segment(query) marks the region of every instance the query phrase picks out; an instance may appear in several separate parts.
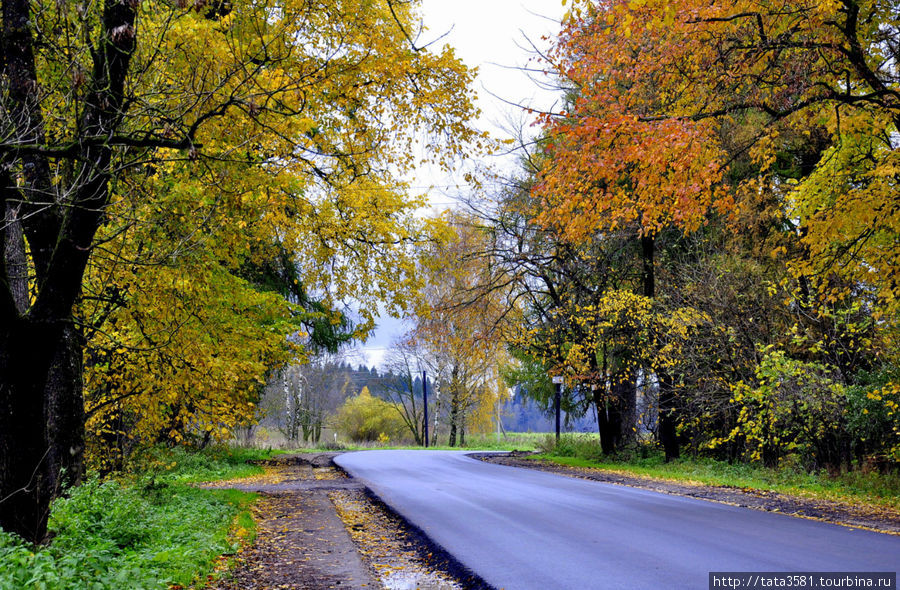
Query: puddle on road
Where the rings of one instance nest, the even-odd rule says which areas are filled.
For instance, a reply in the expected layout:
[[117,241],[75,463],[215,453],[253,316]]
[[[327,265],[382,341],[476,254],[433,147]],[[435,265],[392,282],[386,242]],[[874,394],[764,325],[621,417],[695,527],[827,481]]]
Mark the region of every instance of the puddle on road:
[[395,572],[380,578],[386,590],[456,590],[462,587],[458,584],[437,578],[434,576],[426,573],[406,572]]

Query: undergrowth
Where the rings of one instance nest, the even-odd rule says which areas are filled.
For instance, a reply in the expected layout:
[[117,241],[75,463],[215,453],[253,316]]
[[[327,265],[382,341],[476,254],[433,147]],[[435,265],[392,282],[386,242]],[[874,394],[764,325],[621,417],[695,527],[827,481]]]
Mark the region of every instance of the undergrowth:
[[0,531],[0,590],[54,590],[59,589],[112,590],[178,587],[200,582],[218,556],[234,552],[240,543],[253,537],[253,524],[247,509],[256,495],[232,490],[205,490],[186,485],[191,482],[254,474],[260,468],[244,464],[247,459],[262,458],[259,451],[217,449],[203,452],[163,449],[155,449],[137,461],[132,472],[102,481],[93,477],[53,504],[49,525],[52,541],[45,546],[33,547],[14,535]]

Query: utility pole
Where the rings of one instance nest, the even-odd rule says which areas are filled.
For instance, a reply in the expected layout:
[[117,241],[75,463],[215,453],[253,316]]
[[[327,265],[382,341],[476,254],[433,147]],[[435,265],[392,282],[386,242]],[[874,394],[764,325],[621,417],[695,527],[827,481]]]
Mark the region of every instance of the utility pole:
[[427,372],[423,369],[423,392],[424,414],[424,447],[428,449],[429,443],[428,418],[428,406],[427,383]]
[[562,376],[553,376],[552,381],[555,386],[555,431],[556,441],[558,444],[560,440],[561,422],[561,389],[564,379]]

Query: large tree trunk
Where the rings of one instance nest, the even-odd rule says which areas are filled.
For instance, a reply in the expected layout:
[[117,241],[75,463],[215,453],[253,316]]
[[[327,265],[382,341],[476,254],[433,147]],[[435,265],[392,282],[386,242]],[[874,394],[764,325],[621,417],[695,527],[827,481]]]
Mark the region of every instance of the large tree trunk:
[[[80,109],[77,134],[84,142],[75,154],[59,157],[70,161],[79,171],[68,186],[40,149],[47,144],[41,102],[41,87],[36,68],[30,0],[2,0],[2,74],[6,90],[5,112],[15,129],[15,143],[32,149],[5,151],[0,162],[0,219],[14,222],[0,224],[0,472],[0,527],[36,543],[44,540],[51,501],[69,484],[77,483],[81,477],[84,442],[84,413],[82,397],[82,342],[73,315],[93,242],[107,204],[112,148],[104,143],[121,123],[125,81],[135,44],[135,4],[110,0],[104,3],[101,40],[92,54],[92,78]],[[23,236],[27,241],[34,277],[34,297],[29,296],[21,271],[29,268]],[[14,181],[12,171],[21,169],[21,176]]]
[[636,396],[635,383],[633,379],[627,379],[614,384],[611,388],[609,395],[603,395],[600,389],[594,390],[594,402],[597,410],[598,428],[603,453],[607,455],[613,454],[621,448],[628,438],[633,422],[634,408]]
[[[676,414],[675,393],[672,387],[672,378],[662,370],[656,374],[659,382],[659,440],[666,454],[666,461],[677,459],[680,453],[676,428],[679,419]],[[652,299],[656,297],[656,283],[654,255],[656,251],[656,241],[652,235],[643,235],[641,239],[641,251],[644,270],[644,296]]]
[[668,374],[662,373],[658,375],[659,389],[659,414],[658,419],[659,439],[664,449],[666,462],[679,458],[680,446],[677,433],[677,406],[671,378]]
[[[657,375],[659,386],[658,434],[660,442],[664,449],[666,461],[678,458],[680,454],[679,443],[676,430],[677,420],[675,398],[671,376],[660,370]],[[651,299],[655,299],[655,238],[651,235],[644,235],[641,239],[644,285],[644,295]]]
[[84,445],[84,423],[81,393],[81,342],[73,324],[38,326],[21,318],[0,336],[0,373],[5,377],[0,383],[0,505],[0,528],[15,533],[32,542],[44,541],[50,502],[67,487],[78,483],[82,475],[82,461]]

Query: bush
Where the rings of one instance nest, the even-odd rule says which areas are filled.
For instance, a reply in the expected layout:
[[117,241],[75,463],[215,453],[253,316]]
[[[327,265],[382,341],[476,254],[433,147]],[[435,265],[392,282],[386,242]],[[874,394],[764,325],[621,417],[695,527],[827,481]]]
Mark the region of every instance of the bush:
[[339,409],[336,421],[338,431],[354,442],[365,442],[380,441],[384,443],[402,438],[406,428],[398,410],[394,405],[384,400],[372,396],[364,386],[360,394],[347,400]]
[[846,387],[833,377],[828,368],[822,364],[791,359],[781,351],[767,349],[757,369],[755,387],[739,382],[733,389],[733,401],[739,409],[737,425],[729,435],[727,441],[744,440],[751,461],[760,461],[768,467],[776,467],[781,460],[788,457],[810,469],[849,467],[851,459],[852,439],[847,429],[846,408],[847,396]]
[[202,490],[173,482],[179,479],[194,479],[212,472],[226,472],[234,456],[224,451],[217,460],[214,453],[193,454],[182,451],[164,451],[157,449],[148,461],[158,463],[155,469],[130,480],[102,482],[94,478],[72,490],[69,496],[53,503],[49,524],[52,542],[44,547],[33,548],[14,535],[0,531],[0,590],[38,589],[51,590],[76,589],[105,590],[165,588],[173,585],[188,586],[202,571],[208,571],[215,557],[237,549],[228,536],[235,517],[254,496],[232,490]]
[[897,369],[889,368],[880,371],[862,372],[856,376],[858,384],[847,388],[848,427],[854,439],[856,457],[867,462],[884,465],[900,463],[900,389]]

